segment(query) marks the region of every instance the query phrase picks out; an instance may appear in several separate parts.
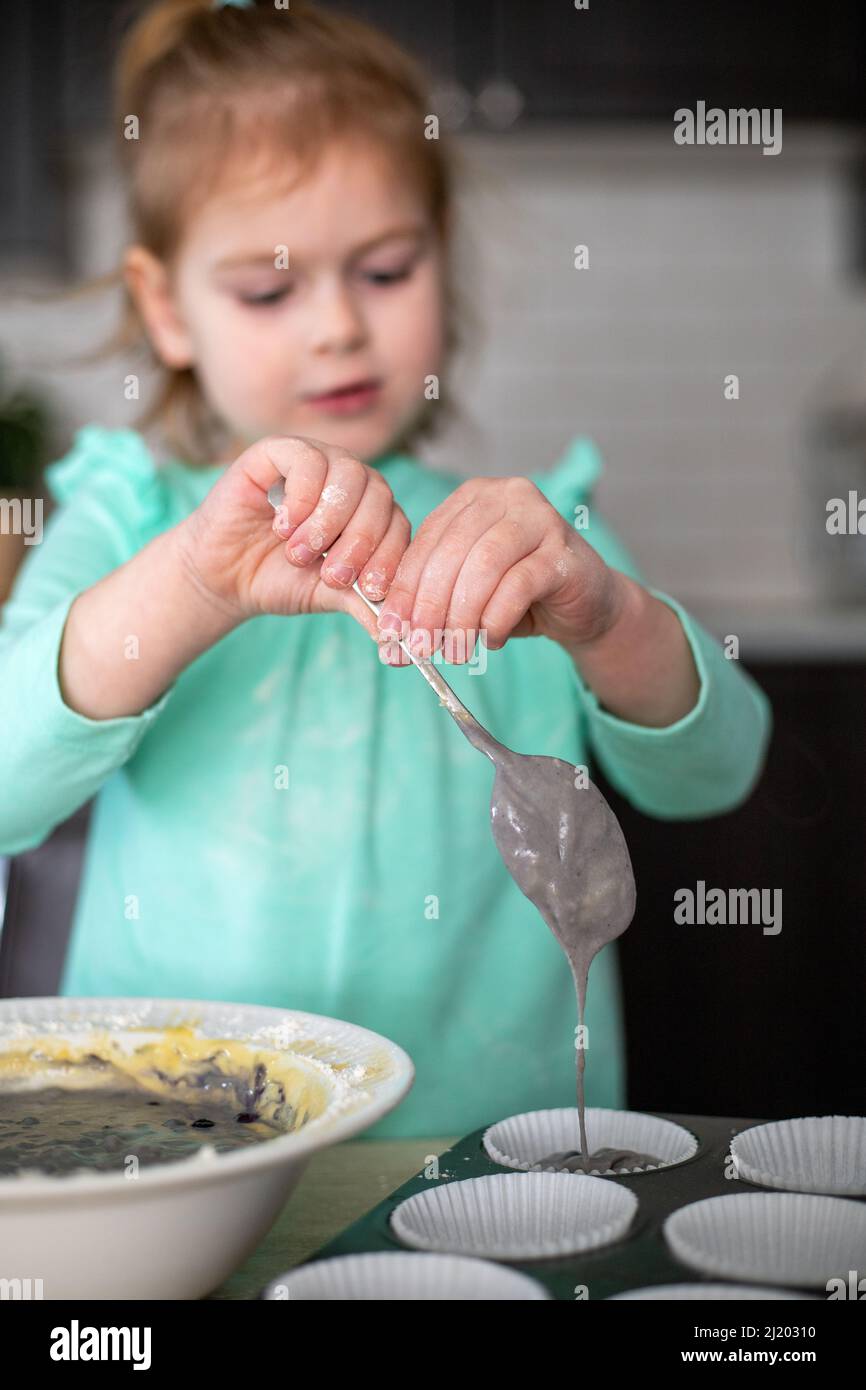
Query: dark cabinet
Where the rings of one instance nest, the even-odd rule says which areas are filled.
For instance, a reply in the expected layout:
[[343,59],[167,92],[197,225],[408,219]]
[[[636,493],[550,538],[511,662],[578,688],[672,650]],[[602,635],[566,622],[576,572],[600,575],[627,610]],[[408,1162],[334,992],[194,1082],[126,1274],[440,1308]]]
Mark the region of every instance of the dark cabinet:
[[[775,732],[764,776],[748,802],[732,814],[698,822],[661,822],[634,811],[599,778],[622,824],[633,859],[638,895],[637,916],[620,943],[628,1035],[629,1104],[639,1109],[780,1117],[829,1113],[866,1114],[866,669],[866,665],[749,666],[774,705]],[[759,925],[679,925],[674,922],[674,892],[702,881],[710,887],[782,889],[782,931],[766,936]]]
[[[697,4],[692,0],[618,0],[578,10],[567,0],[321,0],[322,7],[363,17],[385,29],[417,55],[438,83],[458,88],[463,98],[448,102],[440,89],[441,116],[448,121],[448,110],[464,113],[463,126],[506,130],[518,124],[589,119],[671,120],[678,107],[694,109],[699,99],[709,107],[782,108],[785,119],[865,120],[866,11],[859,0],[829,0],[818,9],[788,1],[727,0],[724,4]],[[0,112],[4,135],[0,151],[4,198],[0,207],[0,258],[33,260],[41,257],[68,268],[67,152],[91,132],[107,130],[112,53],[138,6],[134,0],[14,0],[4,8],[4,41],[0,51]]]
[[348,11],[382,25],[418,54],[442,78],[459,81],[474,97],[488,80],[506,80],[517,88],[523,100],[522,121],[585,117],[671,120],[675,109],[705,100],[708,107],[782,107],[785,119],[864,119],[866,99],[862,77],[866,43],[866,14],[860,0],[832,0],[818,9],[795,0],[736,0],[699,4],[692,0],[591,0],[588,10],[577,10],[572,0],[443,0],[434,6],[402,0],[331,0],[327,8]]

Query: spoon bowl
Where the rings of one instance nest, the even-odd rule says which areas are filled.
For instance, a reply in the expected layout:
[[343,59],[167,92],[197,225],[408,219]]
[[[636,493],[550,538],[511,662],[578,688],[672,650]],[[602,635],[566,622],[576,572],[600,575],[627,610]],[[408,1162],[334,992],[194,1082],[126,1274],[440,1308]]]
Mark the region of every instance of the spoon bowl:
[[557,757],[520,754],[503,747],[497,758],[490,813],[493,836],[503,860],[521,891],[533,902],[568,954],[568,927],[579,921],[584,942],[597,949],[620,936],[632,921],[636,903],[635,882],[630,857],[621,827],[605,798],[583,770]]

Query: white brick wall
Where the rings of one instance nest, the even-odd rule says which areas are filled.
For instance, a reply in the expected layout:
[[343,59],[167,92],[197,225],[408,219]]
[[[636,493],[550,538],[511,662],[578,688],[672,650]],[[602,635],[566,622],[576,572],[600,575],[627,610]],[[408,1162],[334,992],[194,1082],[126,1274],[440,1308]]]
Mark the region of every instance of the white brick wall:
[[[465,225],[471,241],[466,277],[475,289],[488,334],[478,363],[461,371],[476,428],[465,435],[477,472],[517,471],[553,461],[570,435],[584,432],[595,439],[607,462],[597,500],[656,585],[674,593],[697,611],[781,604],[789,611],[817,599],[816,578],[803,543],[803,427],[833,363],[866,346],[864,287],[847,272],[847,156],[856,142],[847,131],[786,128],[783,153],[769,158],[753,147],[678,148],[665,130],[629,129],[468,138],[463,144],[480,177],[467,182]],[[575,271],[571,249],[580,242],[589,245],[590,270]],[[735,371],[740,379],[740,401],[723,399],[723,377]],[[456,439],[434,455],[461,457]]]

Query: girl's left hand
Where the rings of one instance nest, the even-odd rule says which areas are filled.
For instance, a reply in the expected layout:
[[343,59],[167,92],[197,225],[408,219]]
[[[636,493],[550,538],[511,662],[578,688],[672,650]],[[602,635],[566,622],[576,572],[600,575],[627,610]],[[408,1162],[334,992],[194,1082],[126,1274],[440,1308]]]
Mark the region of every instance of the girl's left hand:
[[624,577],[608,567],[599,555],[553,507],[535,484],[525,477],[481,477],[465,481],[424,519],[402,556],[379,616],[380,655],[394,665],[410,664],[393,636],[408,637],[415,654],[428,657],[441,648],[445,660],[460,663],[470,659],[479,635],[491,651],[503,647],[509,637],[545,635],[571,649],[605,634],[615,623],[625,603]]

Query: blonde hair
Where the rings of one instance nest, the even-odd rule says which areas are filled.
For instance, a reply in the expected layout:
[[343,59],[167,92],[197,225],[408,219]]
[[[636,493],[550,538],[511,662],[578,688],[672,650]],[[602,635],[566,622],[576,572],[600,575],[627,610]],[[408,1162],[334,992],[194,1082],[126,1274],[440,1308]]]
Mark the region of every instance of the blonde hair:
[[[184,224],[216,188],[231,156],[241,149],[248,170],[264,154],[268,172],[288,155],[304,176],[331,138],[364,135],[384,146],[418,188],[445,253],[446,365],[458,343],[450,236],[455,154],[446,138],[426,138],[425,122],[430,113],[424,77],[415,60],[385,34],[353,17],[326,13],[304,0],[291,0],[290,7],[213,5],[211,0],[156,0],[134,22],[121,43],[114,74],[113,106],[121,168],[125,172],[131,238],[169,266],[181,239]],[[72,295],[120,286],[124,299],[120,325],[98,351],[78,360],[101,360],[120,351],[142,350],[159,379],[153,402],[133,424],[142,431],[155,427],[171,449],[193,465],[209,464],[228,439],[223,425],[204,397],[193,368],[166,368],[153,350],[140,314],[120,267],[73,290]],[[442,382],[438,401],[424,407],[394,448],[406,449],[420,438],[431,435],[454,406]],[[139,138],[126,138],[130,118],[136,117]]]

